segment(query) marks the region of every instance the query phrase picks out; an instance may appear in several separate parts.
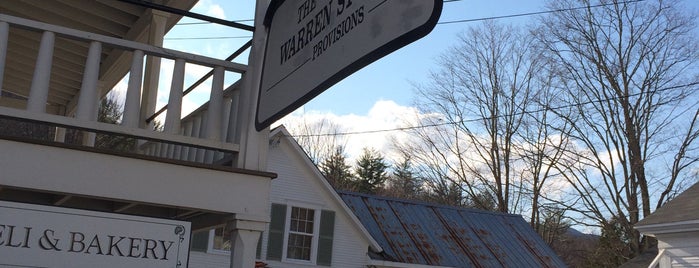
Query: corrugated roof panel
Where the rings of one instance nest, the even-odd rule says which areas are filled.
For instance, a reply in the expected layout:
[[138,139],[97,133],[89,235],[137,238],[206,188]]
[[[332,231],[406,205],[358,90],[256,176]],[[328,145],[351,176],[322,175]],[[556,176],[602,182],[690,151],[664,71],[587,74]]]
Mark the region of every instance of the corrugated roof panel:
[[464,224],[464,220],[458,210],[449,208],[435,208],[439,213],[442,219],[442,223],[454,233],[454,241],[461,244],[463,253],[476,263],[475,267],[502,267],[503,265],[488,248],[483,240],[476,234],[475,230]]
[[550,249],[533,229],[518,215],[489,212],[373,196],[354,193],[341,192],[340,195],[354,212],[370,233],[384,249],[387,257],[404,263],[456,267],[566,267],[561,259]]
[[466,211],[459,211],[464,224],[472,229],[475,234],[483,241],[486,247],[494,256],[497,260],[507,267],[514,262],[511,255],[506,246],[506,242],[496,233],[498,228],[503,228],[497,225],[497,221],[493,219],[492,214],[479,214]]
[[416,249],[421,252],[423,256],[427,261],[425,264],[447,266],[457,266],[466,264],[472,265],[470,259],[464,254],[463,250],[452,237],[449,231],[444,224],[441,224],[439,217],[431,208],[424,206],[399,202],[390,202],[397,216],[403,223],[404,227],[408,230],[411,237],[415,243]]
[[375,220],[365,220],[368,219],[373,219],[371,213],[361,197],[357,196],[341,195],[342,199],[360,220],[362,224],[376,241],[383,248],[384,252],[390,256],[396,256],[396,253],[394,252],[392,247],[386,245],[389,245],[389,243]]
[[393,257],[402,262],[424,264],[426,261],[421,254],[400,221],[396,216],[386,200],[382,200],[373,198],[363,198],[364,201],[372,215],[378,226],[380,231],[383,232],[389,244],[393,249],[396,255]]
[[541,263],[543,267],[562,267],[566,265],[560,258],[554,257],[556,254],[535,232],[533,237],[532,234],[531,227],[521,217],[509,217],[507,222],[510,227],[518,236],[518,240],[525,244],[529,248],[530,252],[536,256]]

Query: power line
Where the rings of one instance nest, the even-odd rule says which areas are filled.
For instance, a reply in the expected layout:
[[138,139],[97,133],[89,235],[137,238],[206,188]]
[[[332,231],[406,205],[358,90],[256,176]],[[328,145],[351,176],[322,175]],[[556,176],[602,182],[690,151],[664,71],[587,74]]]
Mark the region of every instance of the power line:
[[[452,121],[422,125],[376,130],[360,131],[342,132],[334,133],[312,134],[292,135],[290,136],[296,138],[307,137],[317,137],[340,136],[381,133],[389,132],[410,130],[452,125],[475,122],[490,119],[520,115],[530,114],[547,111],[548,110],[556,110],[576,107],[578,106],[604,102],[619,99],[619,97],[611,97],[605,99],[589,101],[575,104],[571,104],[554,107],[548,107],[540,109],[513,113],[514,114],[495,116],[495,117],[471,119],[466,119],[458,121]],[[699,85],[699,81],[680,85],[672,86],[664,88],[658,89],[657,92],[662,92],[679,88]],[[639,92],[626,97],[634,97],[645,93],[646,92]]]
[[[501,19],[537,15],[578,10],[582,9],[603,7],[615,4],[625,4],[641,2],[646,0],[630,0],[614,3],[610,3],[593,5],[581,7],[543,11],[523,13],[514,14],[498,16],[476,18],[472,19],[468,19],[437,22],[438,25],[462,23],[476,22],[480,21]],[[219,39],[227,39],[250,38],[250,36],[230,36],[226,37],[190,37],[170,38],[166,38],[166,40],[196,40]],[[194,22],[178,24],[176,25],[182,25],[205,24],[210,22]],[[444,3],[455,2],[461,1],[463,0],[444,0]],[[247,20],[240,20],[235,22],[252,21],[252,18]]]
[[498,16],[487,17],[471,19],[458,20],[439,22],[436,24],[444,24],[463,23],[490,20],[518,17],[537,15],[559,12],[573,11],[582,9],[602,7],[610,5],[621,4],[626,4],[631,3],[642,2],[646,0],[631,0],[629,1],[625,1],[614,3],[608,3],[604,4],[592,5],[582,7],[578,7],[562,9],[543,11],[523,13],[506,15]]
[[252,38],[252,36],[223,36],[221,37],[190,37],[192,38],[184,37],[164,38],[164,40],[210,40],[214,39],[218,40],[225,39],[239,39]]
[[[182,23],[178,23],[175,25],[183,25],[181,26],[188,25],[195,25],[208,24],[212,24],[212,22],[186,22]],[[255,20],[253,19],[242,19],[240,20],[235,20],[231,22],[235,22],[238,23],[245,22],[252,22]],[[445,3],[458,2],[463,0],[445,0],[443,2]]]
[[[175,24],[179,26],[192,25],[197,25],[208,24],[212,24],[212,22],[183,22]],[[234,20],[233,22],[239,23],[244,22],[252,22],[255,20],[253,19],[243,19],[239,20]]]

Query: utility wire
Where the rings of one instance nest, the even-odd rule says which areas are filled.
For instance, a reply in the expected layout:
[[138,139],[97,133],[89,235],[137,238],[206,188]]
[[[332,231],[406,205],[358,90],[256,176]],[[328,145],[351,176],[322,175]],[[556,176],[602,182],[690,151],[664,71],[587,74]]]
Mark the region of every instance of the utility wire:
[[[601,103],[613,100],[617,100],[621,97],[611,97],[606,99],[594,100],[580,103],[564,105],[555,107],[547,107],[535,110],[518,112],[511,114],[485,118],[470,119],[466,119],[458,121],[452,121],[414,126],[403,127],[387,129],[362,131],[341,132],[337,133],[312,134],[292,135],[290,137],[298,138],[305,137],[317,137],[340,136],[381,133],[388,132],[401,131],[427,128],[475,122],[504,117],[537,113],[549,110],[556,110],[576,107],[579,106],[597,103]],[[699,85],[699,81],[690,83],[662,88],[657,90],[657,92],[662,92],[680,88]],[[625,97],[636,97],[647,92],[639,92]]]
[[611,3],[592,5],[581,7],[577,7],[571,8],[542,11],[516,14],[497,16],[488,17],[472,19],[457,20],[449,21],[438,22],[437,24],[446,24],[463,23],[490,20],[509,18],[536,15],[552,13],[560,12],[573,11],[583,9],[602,7],[611,5],[620,4],[624,4],[642,2],[646,0],[631,0],[629,1],[624,1],[615,3]]
[[190,37],[192,38],[184,37],[164,38],[164,40],[211,40],[216,39],[214,40],[231,39],[243,39],[252,38],[252,36],[224,36],[222,37]]
[[[537,15],[578,10],[582,9],[602,7],[617,4],[625,4],[643,2],[647,0],[630,0],[615,3],[611,3],[592,5],[581,7],[576,7],[564,9],[560,9],[534,12],[522,13],[498,16],[476,18],[472,19],[455,20],[438,22],[439,25],[475,22],[480,21],[501,19],[519,17]],[[228,37],[192,37],[170,38],[165,38],[165,40],[195,40],[218,39],[226,39],[249,38],[251,36],[232,36]],[[177,25],[207,24],[211,22],[193,22],[191,23],[182,23]],[[463,1],[461,0],[444,0],[444,3]],[[240,20],[234,22],[251,21],[253,19],[248,19],[246,20]]]
[[[212,22],[183,22],[181,23],[180,23],[175,24],[179,26],[192,25],[197,25],[208,24],[212,24]],[[239,20],[234,20],[233,22],[241,23],[242,22],[252,22],[255,20],[253,19],[243,19]]]

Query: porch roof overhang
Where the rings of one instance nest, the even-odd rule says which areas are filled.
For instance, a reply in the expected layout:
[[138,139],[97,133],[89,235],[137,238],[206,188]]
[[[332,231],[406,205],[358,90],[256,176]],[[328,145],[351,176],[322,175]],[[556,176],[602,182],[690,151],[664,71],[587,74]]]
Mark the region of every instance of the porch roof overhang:
[[[90,1],[74,0],[22,0],[20,1],[0,1],[0,13],[13,16],[121,39],[150,44],[148,35],[154,11],[150,8],[114,0],[94,0]],[[89,44],[57,37],[54,53],[54,62],[58,67],[52,68],[50,86],[56,93],[50,95],[47,101],[49,105],[70,111],[76,103],[77,95],[80,89],[87,52]],[[38,52],[41,33],[11,27],[7,55],[4,84],[2,90],[2,95],[12,97],[4,99],[26,100],[29,95],[29,89]],[[102,52],[99,78],[103,95],[121,80],[129,70],[130,62],[124,50],[105,48]],[[163,5],[182,10],[190,10],[198,0],[163,0],[158,2]],[[167,32],[181,19],[180,15],[160,12],[167,17],[165,28]]]

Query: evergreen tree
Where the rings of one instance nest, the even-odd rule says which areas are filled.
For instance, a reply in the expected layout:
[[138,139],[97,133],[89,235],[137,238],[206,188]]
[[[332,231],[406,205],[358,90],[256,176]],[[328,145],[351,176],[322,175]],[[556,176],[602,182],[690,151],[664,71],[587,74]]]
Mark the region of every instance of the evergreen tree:
[[346,162],[346,158],[343,146],[336,146],[332,154],[327,157],[320,163],[319,168],[321,172],[325,177],[330,184],[337,189],[342,190],[353,190],[350,183],[352,175],[350,166]]
[[356,162],[355,172],[356,176],[355,183],[355,190],[359,192],[372,194],[382,187],[384,182],[388,179],[387,170],[389,167],[384,158],[380,153],[373,149],[364,148],[361,156]]
[[389,179],[389,187],[387,193],[388,195],[399,198],[416,199],[420,199],[422,192],[419,180],[416,176],[412,166],[412,163],[409,156],[405,156],[402,160],[394,165],[393,171]]
[[[120,124],[123,113],[123,107],[118,100],[118,96],[111,94],[101,100],[98,109],[98,122],[113,124]],[[105,134],[96,134],[95,143],[94,147],[104,149],[116,151],[129,152],[133,151],[135,144],[135,139],[119,135]]]

